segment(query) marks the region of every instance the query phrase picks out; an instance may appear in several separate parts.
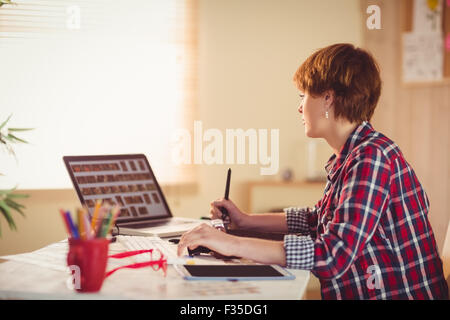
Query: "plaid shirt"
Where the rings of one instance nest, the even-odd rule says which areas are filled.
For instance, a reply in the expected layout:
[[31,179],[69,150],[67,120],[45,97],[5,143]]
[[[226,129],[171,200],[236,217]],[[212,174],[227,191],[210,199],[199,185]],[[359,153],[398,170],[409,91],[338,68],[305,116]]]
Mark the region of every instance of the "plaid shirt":
[[323,198],[312,208],[285,208],[289,233],[284,239],[287,267],[309,270],[320,279],[322,299],[448,299],[448,287],[443,275],[442,261],[439,256],[432,229],[427,217],[429,209],[429,201],[414,172],[395,143],[373,129],[369,122],[363,122],[350,136],[337,157],[333,155],[327,164],[328,179]]

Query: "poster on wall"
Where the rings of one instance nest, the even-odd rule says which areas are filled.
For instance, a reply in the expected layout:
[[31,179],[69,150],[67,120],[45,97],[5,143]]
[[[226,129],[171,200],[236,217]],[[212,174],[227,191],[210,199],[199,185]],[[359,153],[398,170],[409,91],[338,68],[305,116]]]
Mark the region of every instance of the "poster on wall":
[[403,33],[403,81],[408,82],[435,81],[443,79],[443,65],[444,61],[443,50],[443,41],[441,33],[412,33]]
[[413,33],[419,33],[442,32],[442,15],[443,17],[442,2],[444,0],[414,0],[413,15]]
[[444,38],[442,29],[444,18],[444,0],[413,0],[412,23],[412,31],[403,34],[403,61],[402,65],[403,71],[403,82],[416,82],[439,81],[443,79],[444,75]]

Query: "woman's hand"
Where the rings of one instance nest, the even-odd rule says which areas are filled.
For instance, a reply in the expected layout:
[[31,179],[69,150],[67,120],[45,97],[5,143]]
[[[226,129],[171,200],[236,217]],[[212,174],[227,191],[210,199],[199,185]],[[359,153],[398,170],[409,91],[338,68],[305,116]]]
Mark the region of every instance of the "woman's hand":
[[206,224],[201,224],[187,233],[183,234],[178,245],[177,255],[181,256],[186,248],[193,249],[199,246],[204,246],[217,253],[224,256],[235,256],[244,258],[266,264],[278,264],[282,266],[286,266],[286,256],[283,241],[275,241],[253,238],[237,237],[218,230],[211,226]]
[[200,246],[205,246],[211,250],[216,252],[225,256],[229,256],[234,255],[237,244],[236,237],[227,234],[207,224],[202,224],[184,234],[181,238],[178,244],[177,254],[180,256],[182,255],[185,248],[188,248],[192,250]]
[[[211,203],[210,215],[211,219],[222,219],[226,223],[232,223],[238,228],[244,228],[249,219],[249,215],[243,212],[230,200],[225,200],[223,197],[212,202]],[[228,218],[223,216],[222,211],[221,213],[221,208],[225,208],[228,212]]]

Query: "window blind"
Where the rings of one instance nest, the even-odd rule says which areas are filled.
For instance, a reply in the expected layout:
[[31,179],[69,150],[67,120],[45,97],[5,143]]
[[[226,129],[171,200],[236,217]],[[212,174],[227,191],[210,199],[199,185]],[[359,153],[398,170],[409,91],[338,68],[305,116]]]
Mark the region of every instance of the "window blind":
[[15,146],[17,160],[3,152],[0,153],[1,172],[7,175],[1,178],[2,186],[17,185],[22,189],[66,188],[72,185],[62,162],[62,155],[137,153],[146,153],[158,179],[163,183],[192,182],[195,178],[195,169],[188,165],[176,165],[171,161],[172,135],[178,128],[191,128],[195,116],[196,94],[196,0],[134,0],[122,1],[88,0],[20,0],[0,7],[0,85],[3,89],[0,97],[1,115],[4,120],[11,113],[10,127],[32,127],[36,129],[21,135],[31,144]]

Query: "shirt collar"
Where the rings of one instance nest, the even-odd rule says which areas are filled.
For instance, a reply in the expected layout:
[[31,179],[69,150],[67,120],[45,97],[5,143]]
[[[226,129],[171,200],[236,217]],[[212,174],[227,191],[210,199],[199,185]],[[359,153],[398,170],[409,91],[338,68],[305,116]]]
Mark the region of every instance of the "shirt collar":
[[344,162],[348,154],[357,146],[363,141],[365,140],[368,135],[374,132],[372,125],[368,122],[364,121],[352,131],[338,155],[333,154],[329,159],[325,166],[325,169],[328,175],[328,180],[332,180],[336,173],[337,173]]

